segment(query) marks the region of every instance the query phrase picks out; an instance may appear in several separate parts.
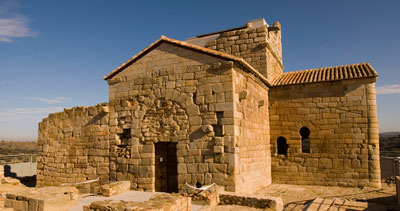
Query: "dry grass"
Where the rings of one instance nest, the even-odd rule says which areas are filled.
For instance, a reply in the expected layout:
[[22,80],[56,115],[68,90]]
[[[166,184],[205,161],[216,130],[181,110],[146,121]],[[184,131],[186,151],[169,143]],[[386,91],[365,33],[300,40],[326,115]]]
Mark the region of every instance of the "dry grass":
[[35,142],[22,142],[4,141],[0,141],[0,155],[22,154],[36,154],[37,152],[37,143]]

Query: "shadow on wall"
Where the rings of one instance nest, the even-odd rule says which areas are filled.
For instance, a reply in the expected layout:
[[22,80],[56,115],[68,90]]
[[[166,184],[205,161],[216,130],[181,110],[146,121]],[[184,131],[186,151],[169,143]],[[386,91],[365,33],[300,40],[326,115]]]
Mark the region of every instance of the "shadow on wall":
[[5,166],[4,164],[4,177],[10,177],[16,179],[18,179],[21,183],[22,184],[28,187],[35,187],[36,185],[36,175],[31,176],[19,177],[18,178],[17,174],[11,171],[11,166],[6,164]]

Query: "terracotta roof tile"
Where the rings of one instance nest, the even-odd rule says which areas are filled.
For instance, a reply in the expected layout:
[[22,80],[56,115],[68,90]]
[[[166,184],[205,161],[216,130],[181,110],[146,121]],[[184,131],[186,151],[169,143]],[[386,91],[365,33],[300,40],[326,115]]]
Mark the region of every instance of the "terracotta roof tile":
[[321,68],[304,70],[289,72],[284,73],[276,77],[272,82],[272,86],[279,86],[297,84],[314,83],[321,82],[334,81],[355,79],[366,78],[373,78],[378,76],[376,72],[369,63],[361,63],[359,64],[355,64],[339,66]]
[[157,40],[137,54],[124,63],[108,74],[102,79],[106,80],[111,78],[118,73],[142,57],[150,51],[158,46],[162,43],[167,43],[171,44],[196,51],[213,56],[224,59],[228,60],[233,61],[239,64],[259,78],[266,84],[269,86],[271,86],[269,81],[261,74],[249,64],[242,58],[226,53],[219,51],[203,47],[189,43],[177,40],[163,36]]

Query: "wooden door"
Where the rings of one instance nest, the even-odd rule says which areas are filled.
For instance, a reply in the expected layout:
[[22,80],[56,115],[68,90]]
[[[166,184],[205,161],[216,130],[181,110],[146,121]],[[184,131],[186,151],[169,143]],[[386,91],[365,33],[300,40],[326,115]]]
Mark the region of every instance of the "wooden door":
[[161,192],[178,192],[177,171],[176,143],[156,143],[155,146],[155,190]]

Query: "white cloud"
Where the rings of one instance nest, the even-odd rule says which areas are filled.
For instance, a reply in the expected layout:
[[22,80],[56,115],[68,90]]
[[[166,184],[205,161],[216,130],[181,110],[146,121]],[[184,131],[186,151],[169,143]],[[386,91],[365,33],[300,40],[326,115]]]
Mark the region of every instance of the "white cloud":
[[35,35],[31,31],[28,26],[28,19],[22,15],[17,13],[13,13],[9,10],[16,8],[17,6],[14,2],[4,1],[0,6],[0,42],[12,42],[13,38],[22,37],[27,37]]
[[376,89],[376,93],[377,95],[390,94],[400,94],[400,84],[395,84],[393,85],[389,85],[378,87]]
[[43,118],[49,114],[52,113],[59,112],[63,111],[64,107],[41,107],[37,108],[19,108],[9,109],[4,111],[0,111],[0,122],[16,120],[37,119]]
[[65,103],[71,101],[71,98],[62,97],[58,97],[51,99],[44,98],[38,97],[29,97],[25,98],[25,99],[37,101],[42,102],[48,104],[56,104]]

